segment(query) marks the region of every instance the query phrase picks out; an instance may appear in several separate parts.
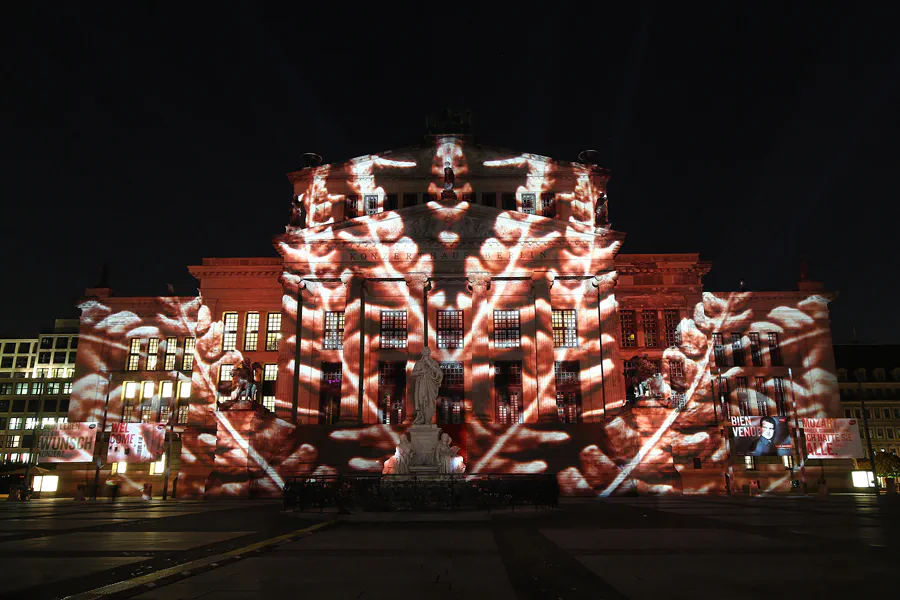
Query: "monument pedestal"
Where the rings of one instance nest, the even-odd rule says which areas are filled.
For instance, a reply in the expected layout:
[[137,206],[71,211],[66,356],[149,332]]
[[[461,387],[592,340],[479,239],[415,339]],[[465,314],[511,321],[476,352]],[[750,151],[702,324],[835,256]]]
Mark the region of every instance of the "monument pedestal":
[[441,430],[435,425],[414,425],[409,428],[410,439],[415,452],[410,465],[410,474],[437,474],[438,469],[434,459],[434,452],[438,442]]

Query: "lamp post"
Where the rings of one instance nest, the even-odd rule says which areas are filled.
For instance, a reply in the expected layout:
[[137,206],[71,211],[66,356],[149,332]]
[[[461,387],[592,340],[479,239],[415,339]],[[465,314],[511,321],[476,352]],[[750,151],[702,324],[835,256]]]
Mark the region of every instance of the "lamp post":
[[169,438],[167,447],[165,468],[164,475],[164,484],[162,498],[165,502],[168,496],[168,485],[170,476],[172,456],[172,449],[174,437],[174,428],[177,417],[178,405],[178,394],[177,385],[173,386],[172,395],[173,406],[169,414]]
[[872,444],[869,426],[868,425],[868,414],[865,403],[861,380],[858,377],[858,393],[860,401],[863,418],[863,426],[864,426],[868,452],[873,476],[875,492],[876,496],[880,495],[880,484],[878,479],[875,461],[875,453]]

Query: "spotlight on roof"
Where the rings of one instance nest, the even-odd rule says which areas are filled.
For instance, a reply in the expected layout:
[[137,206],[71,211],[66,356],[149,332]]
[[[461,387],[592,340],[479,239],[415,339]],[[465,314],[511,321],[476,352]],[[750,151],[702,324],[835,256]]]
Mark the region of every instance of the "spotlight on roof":
[[599,161],[600,157],[600,153],[595,150],[589,149],[581,152],[578,156],[579,161],[584,164],[592,166],[597,165]]
[[323,160],[321,156],[315,153],[309,153],[309,152],[301,155],[300,159],[301,163],[301,168],[305,168],[319,166]]

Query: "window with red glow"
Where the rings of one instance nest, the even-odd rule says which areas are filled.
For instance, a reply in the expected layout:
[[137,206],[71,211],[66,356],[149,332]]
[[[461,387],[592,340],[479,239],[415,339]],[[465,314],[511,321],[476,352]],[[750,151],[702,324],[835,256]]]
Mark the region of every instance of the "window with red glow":
[[768,408],[766,382],[765,377],[755,377],[755,396],[757,411],[759,416],[768,416]]
[[641,314],[644,337],[644,347],[654,348],[658,346],[658,322],[656,310],[644,310]]
[[166,338],[165,355],[164,370],[169,371],[175,370],[176,362],[176,357],[178,345],[178,339],[174,337]]
[[526,214],[535,214],[536,194],[532,193],[521,193],[522,205],[522,212]]
[[768,341],[771,365],[774,366],[782,366],[783,364],[780,347],[778,333],[774,332],[770,332],[768,335]]
[[407,347],[407,310],[381,310],[380,337],[380,348],[386,348],[401,349]]
[[714,333],[712,337],[713,340],[715,363],[717,367],[726,367],[727,365],[726,357],[724,347],[724,336],[720,333]]
[[404,416],[403,412],[406,386],[406,362],[379,362],[379,388],[378,393],[380,422],[384,424],[399,424],[403,422]]
[[636,329],[635,312],[632,310],[623,310],[619,312],[621,331],[621,347],[636,347]]
[[780,416],[786,416],[786,400],[784,383],[784,379],[781,377],[773,377],[774,391],[774,397],[777,413]]
[[462,362],[439,362],[440,367],[443,374],[443,379],[439,390],[437,411],[439,424],[461,424],[465,422],[464,417],[464,366]]
[[324,344],[325,349],[343,349],[343,341],[345,321],[345,315],[343,312],[329,311],[325,311],[325,321]]
[[437,313],[437,347],[443,349],[453,349],[462,348],[464,335],[463,312],[462,310],[439,310]]
[[731,333],[732,345],[733,364],[736,366],[745,366],[745,359],[742,341],[742,334],[737,332]]
[[147,370],[156,370],[158,365],[159,351],[160,340],[157,338],[150,338],[148,345]]
[[230,312],[223,315],[224,332],[223,334],[222,351],[224,352],[237,349],[236,348],[238,325],[238,314],[235,312]]
[[245,319],[245,328],[244,351],[256,351],[258,346],[258,336],[260,321],[260,316],[258,312],[247,312]]
[[494,337],[495,347],[500,348],[504,348],[519,347],[521,343],[520,317],[518,310],[494,310]]
[[135,371],[139,369],[141,340],[137,338],[131,340],[129,349],[129,353],[126,370],[131,371]]
[[188,371],[193,369],[194,359],[194,354],[196,346],[196,338],[190,337],[192,338],[185,338],[182,365],[182,371]]
[[761,351],[759,333],[755,332],[749,333],[751,355],[752,365],[758,367],[763,365]]
[[748,387],[747,377],[737,377],[736,380],[737,394],[739,410],[741,416],[751,416],[752,414],[750,410],[747,385]]
[[548,218],[554,218],[556,209],[555,202],[555,192],[545,192],[541,194],[541,215]]
[[340,416],[341,383],[342,377],[342,363],[322,363],[322,378],[320,390],[319,424],[326,425],[334,424],[339,420]]
[[667,347],[676,347],[681,343],[678,335],[679,313],[677,310],[664,310],[664,321],[666,344]]
[[577,314],[575,309],[563,309],[559,310],[553,309],[551,315],[553,334],[554,347],[561,348],[574,348],[578,346],[577,323]]
[[558,419],[564,423],[577,423],[581,421],[580,365],[578,361],[555,361],[554,370],[556,385]]
[[505,424],[524,423],[524,413],[522,405],[522,370],[520,361],[498,361],[494,366],[494,377],[495,399],[498,422]]

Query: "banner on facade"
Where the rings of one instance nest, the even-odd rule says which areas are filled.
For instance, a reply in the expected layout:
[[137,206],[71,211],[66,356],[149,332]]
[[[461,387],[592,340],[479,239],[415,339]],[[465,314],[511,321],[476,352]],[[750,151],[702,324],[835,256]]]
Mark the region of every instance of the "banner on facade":
[[835,418],[805,418],[801,420],[801,425],[804,430],[807,458],[826,459],[857,458],[864,457],[857,419]]
[[164,451],[166,425],[158,423],[113,423],[111,429],[107,459],[108,463],[119,462],[137,463],[142,462],[152,462],[160,460]]
[[79,422],[75,423],[62,423],[40,430],[38,434],[37,444],[38,462],[49,463],[88,462],[93,461],[97,433],[99,429],[97,423]]
[[783,456],[790,455],[792,447],[787,418],[782,416],[737,416],[730,419],[730,432],[732,440],[732,454],[748,456]]

